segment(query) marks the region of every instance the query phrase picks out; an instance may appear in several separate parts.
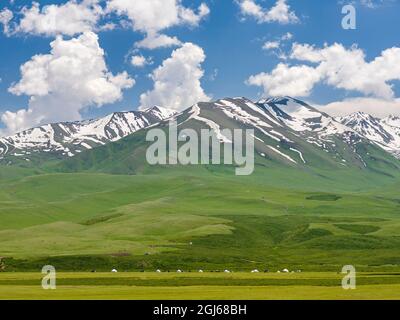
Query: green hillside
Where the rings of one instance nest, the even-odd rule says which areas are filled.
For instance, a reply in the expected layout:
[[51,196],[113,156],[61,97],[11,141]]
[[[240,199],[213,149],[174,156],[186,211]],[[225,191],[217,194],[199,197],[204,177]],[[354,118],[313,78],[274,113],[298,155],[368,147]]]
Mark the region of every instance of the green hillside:
[[343,264],[354,264],[366,269],[397,269],[400,253],[400,221],[398,217],[400,199],[395,191],[399,184],[397,178],[370,172],[348,170],[313,173],[292,169],[258,167],[256,173],[249,177],[238,177],[211,167],[165,168],[161,173],[141,175],[112,175],[97,173],[48,174],[21,177],[16,180],[2,180],[0,187],[0,256],[6,257],[7,270],[35,270],[45,263],[51,263],[63,270],[108,270],[114,266],[129,270],[153,270],[157,268],[172,269],[176,268],[191,269],[201,268],[215,270],[225,268],[249,270],[253,268],[282,268],[288,265],[305,270],[336,270]]

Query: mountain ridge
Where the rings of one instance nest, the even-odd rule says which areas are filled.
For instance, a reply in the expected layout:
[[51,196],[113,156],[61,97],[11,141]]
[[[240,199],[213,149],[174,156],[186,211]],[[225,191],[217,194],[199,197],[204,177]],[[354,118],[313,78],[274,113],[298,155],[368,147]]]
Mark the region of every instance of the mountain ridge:
[[[117,142],[143,129],[157,125],[168,118],[185,119],[179,124],[185,127],[188,123],[195,127],[201,126],[212,129],[219,135],[219,127],[244,128],[253,128],[256,132],[257,153],[265,158],[278,160],[287,164],[306,164],[314,162],[307,160],[305,154],[309,152],[309,157],[346,166],[348,162],[357,163],[357,166],[366,166],[365,156],[356,151],[359,146],[376,146],[391,156],[400,159],[400,118],[392,116],[382,119],[375,118],[365,113],[359,112],[343,117],[332,117],[302,101],[287,96],[264,99],[254,102],[244,97],[218,99],[212,102],[200,102],[178,114],[168,108],[154,107],[142,111],[116,112],[102,118],[76,122],[51,124],[27,130],[12,137],[0,138],[0,162],[12,163],[17,159],[29,162],[37,155],[48,153],[57,160],[74,157],[89,150],[111,143]],[[31,135],[37,141],[29,141]],[[220,136],[222,144],[225,140]]]
[[340,122],[347,126],[352,128],[357,132],[365,137],[386,151],[392,154],[397,158],[400,158],[400,117],[391,116],[381,119],[372,116],[364,112],[356,112],[344,117],[335,118]]
[[[341,169],[369,170],[389,177],[394,176],[393,170],[398,170],[400,166],[400,161],[376,144],[368,140],[353,129],[348,127],[305,103],[298,104],[295,99],[285,98],[281,100],[254,102],[245,98],[227,98],[209,102],[200,102],[170,118],[177,122],[179,130],[188,129],[195,130],[201,137],[200,130],[205,129],[212,130],[219,142],[221,148],[224,144],[231,143],[223,134],[223,129],[253,129],[254,133],[256,166],[265,168],[278,167],[282,169],[288,166],[307,171]],[[146,162],[146,151],[151,144],[145,138],[149,128],[145,128],[122,139],[88,151],[63,161],[57,169],[62,172],[93,171],[121,174],[136,174],[144,172],[154,172],[158,170]],[[164,121],[152,127],[165,131],[169,130],[168,122]],[[224,170],[231,166],[227,165],[214,170]],[[180,142],[178,146],[182,146],[185,142]],[[160,168],[171,167],[160,165]]]
[[0,138],[0,161],[12,162],[12,159],[20,158],[25,161],[30,162],[35,154],[48,154],[49,158],[60,159],[64,157],[71,157],[82,152],[104,144],[118,140],[143,128],[152,125],[173,115],[173,111],[157,106],[140,111],[115,112],[101,118],[70,122],[63,122],[48,124],[22,131],[12,136]]

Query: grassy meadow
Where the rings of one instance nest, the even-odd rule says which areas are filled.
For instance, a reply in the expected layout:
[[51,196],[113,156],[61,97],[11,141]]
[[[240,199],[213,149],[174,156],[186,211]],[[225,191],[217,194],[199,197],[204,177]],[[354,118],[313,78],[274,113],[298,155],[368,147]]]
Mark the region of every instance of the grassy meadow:
[[397,274],[383,273],[363,273],[358,275],[356,290],[344,290],[341,286],[341,279],[342,275],[334,273],[315,273],[287,274],[257,274],[241,273],[227,274],[205,273],[201,274],[191,273],[161,273],[120,273],[116,274],[104,273],[60,273],[57,277],[57,290],[44,290],[41,286],[41,273],[6,273],[0,274],[0,299],[8,299],[21,300],[25,299],[54,300],[84,299],[89,300],[111,299],[116,300],[146,300],[150,299],[165,300],[298,300],[327,300],[338,299],[343,300],[400,299],[400,278]]
[[[397,178],[384,176],[379,179],[371,179],[372,173],[366,175],[343,170],[334,174],[322,172],[314,173],[270,168],[250,177],[238,177],[211,167],[200,167],[186,172],[180,169],[152,174],[134,175],[113,175],[98,173],[41,173],[17,170],[17,174],[0,170],[0,252],[2,273],[0,272],[0,299],[49,298],[115,298],[119,299],[166,298],[161,294],[168,290],[168,298],[262,299],[287,298],[297,299],[314,298],[354,299],[359,298],[396,298],[400,288],[400,203]],[[340,288],[341,268],[348,264],[356,266],[357,271],[370,274],[360,279],[360,290],[345,292]],[[48,264],[53,265],[61,275],[58,280],[60,290],[45,293],[37,283],[41,268]],[[303,270],[303,274],[277,275],[276,271],[284,269]],[[115,267],[120,273],[112,279],[108,273]],[[173,276],[177,269],[186,271],[182,276]],[[259,269],[263,274],[250,275],[252,269]],[[226,268],[236,273],[229,275],[221,273]],[[200,268],[205,271],[204,277],[196,273]],[[162,274],[151,274],[158,269],[163,270]]]

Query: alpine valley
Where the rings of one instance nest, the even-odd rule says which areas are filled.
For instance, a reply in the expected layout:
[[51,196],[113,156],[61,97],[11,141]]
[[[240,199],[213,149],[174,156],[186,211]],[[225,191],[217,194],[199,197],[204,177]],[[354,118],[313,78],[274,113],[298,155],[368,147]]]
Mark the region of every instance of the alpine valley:
[[[292,97],[277,97],[254,102],[245,98],[227,98],[211,102],[200,102],[179,113],[163,107],[155,107],[142,111],[115,113],[100,119],[46,125],[0,139],[0,254],[4,270],[37,270],[46,264],[57,266],[57,270],[74,271],[105,270],[199,270],[279,270],[340,271],[342,266],[349,263],[364,271],[379,270],[400,271],[400,197],[398,191],[400,184],[400,118],[390,116],[382,120],[360,112],[336,119]],[[221,144],[231,143],[221,129],[253,129],[255,141],[255,172],[249,176],[234,176],[235,165],[174,165],[152,166],[146,162],[146,151],[150,143],[145,140],[148,130],[155,128],[167,131],[170,120],[176,120],[180,129],[212,129]]]

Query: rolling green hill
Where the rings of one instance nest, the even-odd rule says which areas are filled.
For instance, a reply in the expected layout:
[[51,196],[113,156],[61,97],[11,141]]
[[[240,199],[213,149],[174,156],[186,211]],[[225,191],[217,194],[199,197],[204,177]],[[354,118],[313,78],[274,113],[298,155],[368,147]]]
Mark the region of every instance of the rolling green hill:
[[[255,177],[238,177],[195,168],[190,174],[176,171],[152,175],[111,175],[95,173],[80,173],[36,175],[0,183],[0,230],[1,256],[6,257],[7,270],[35,270],[45,263],[52,263],[62,270],[108,270],[114,266],[125,270],[188,269],[201,268],[215,270],[229,267],[233,270],[293,267],[305,270],[336,270],[343,264],[354,264],[364,269],[396,269],[399,263],[400,199],[395,191],[399,184],[386,177],[368,185],[367,181],[374,175],[358,176],[342,172],[335,182],[289,170],[283,174],[279,169],[265,169],[264,173]],[[278,175],[283,182],[277,182]]]

